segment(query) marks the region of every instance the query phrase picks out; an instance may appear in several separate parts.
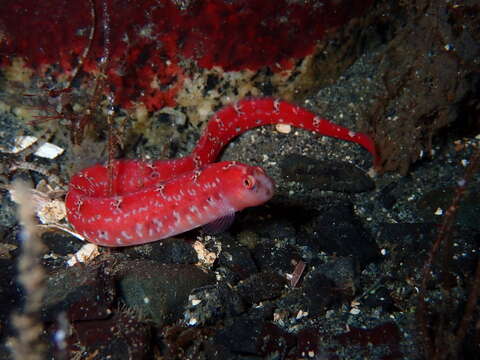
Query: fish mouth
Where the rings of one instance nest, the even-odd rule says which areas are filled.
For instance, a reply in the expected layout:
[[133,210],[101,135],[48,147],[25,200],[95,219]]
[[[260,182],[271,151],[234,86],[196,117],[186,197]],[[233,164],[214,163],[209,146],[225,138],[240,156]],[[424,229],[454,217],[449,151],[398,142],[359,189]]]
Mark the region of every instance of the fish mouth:
[[259,183],[259,188],[263,192],[265,196],[264,195],[265,200],[268,200],[273,197],[275,188],[275,181],[269,176],[268,176],[262,168],[259,167],[254,170],[254,175]]

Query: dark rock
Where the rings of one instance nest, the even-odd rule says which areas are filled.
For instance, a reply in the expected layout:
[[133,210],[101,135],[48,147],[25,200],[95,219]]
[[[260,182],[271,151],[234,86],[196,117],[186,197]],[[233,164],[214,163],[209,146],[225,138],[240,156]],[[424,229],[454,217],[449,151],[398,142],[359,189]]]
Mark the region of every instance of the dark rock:
[[237,356],[232,353],[229,349],[219,344],[214,343],[213,338],[216,329],[208,327],[186,327],[178,325],[173,325],[165,329],[159,341],[164,345],[163,359],[195,359],[216,360],[237,359]]
[[[423,196],[417,203],[417,207],[421,216],[428,222],[440,222],[443,220],[443,216],[435,215],[436,210],[441,208],[443,215],[445,213],[452,203],[453,197],[455,193],[455,187],[446,187],[431,191]],[[478,215],[480,212],[480,190],[477,184],[477,188],[471,187],[467,190],[460,204],[455,221],[458,225],[480,230],[480,224],[478,220]]]
[[276,196],[264,206],[250,208],[246,211],[239,213],[232,228],[234,231],[238,228],[237,242],[251,249],[260,243],[262,237],[285,239],[294,239],[296,236],[295,224],[297,219],[304,221],[305,217],[310,213],[311,209],[305,209],[305,205],[302,200],[298,206],[293,205],[289,199],[284,199],[280,196]]
[[[48,248],[52,252],[59,255],[66,256],[73,253],[76,253],[85,243],[72,236],[65,233],[57,232],[44,232],[41,237],[43,242]],[[65,261],[62,259],[63,263]]]
[[[439,228],[437,224],[431,223],[401,223],[397,224],[383,223],[377,236],[377,242],[387,242],[397,244],[392,254],[395,258],[394,265],[392,265],[392,273],[399,279],[411,276],[412,269],[419,268],[423,266],[434,242],[438,235]],[[453,272],[463,273],[468,278],[475,267],[477,262],[477,254],[480,243],[480,235],[477,230],[471,227],[463,227],[455,226],[450,235],[455,247],[455,256],[450,256],[451,260],[450,265]],[[416,254],[419,256],[411,256],[411,254]]]
[[247,230],[243,230],[236,236],[236,240],[239,244],[251,249],[255,248],[259,242],[260,240],[260,235],[255,232]]
[[352,164],[328,161],[323,161],[295,154],[291,154],[284,157],[280,164],[282,175],[291,181],[300,182],[306,191],[317,190],[325,190],[349,193],[358,193],[372,190],[375,186],[373,180],[362,170]]
[[261,271],[268,271],[273,270],[285,273],[292,271],[292,264],[297,263],[301,258],[296,248],[293,246],[287,243],[274,240],[265,240],[255,247],[255,248],[252,252],[255,262]]
[[387,242],[396,244],[399,246],[415,246],[409,249],[409,252],[414,253],[426,248],[432,243],[437,230],[436,224],[430,223],[382,223],[377,235],[377,242]]
[[380,201],[384,208],[390,209],[394,206],[401,195],[399,192],[401,192],[401,188],[398,183],[404,183],[407,181],[402,178],[398,181],[395,181],[388,184],[383,187],[378,193],[377,199]]
[[339,257],[341,258],[336,258],[332,261],[325,264],[317,265],[315,271],[321,274],[335,283],[337,289],[346,295],[353,296],[355,292],[355,265],[353,259],[350,257]]
[[236,276],[232,279],[236,282],[239,280],[245,279],[258,271],[249,249],[247,247],[240,245],[234,240],[226,242],[222,242],[222,251],[218,258],[218,265],[229,269]]
[[50,271],[53,272],[59,269],[63,269],[65,266],[65,259],[76,253],[85,243],[74,237],[66,233],[49,231],[42,234],[41,237],[43,243],[48,249],[48,256],[44,256],[42,260],[43,265]]
[[389,359],[395,360],[405,358],[400,349],[402,338],[399,328],[394,322],[387,322],[370,328],[360,328],[349,326],[349,331],[336,335],[324,334],[325,329],[320,329],[316,327],[308,327],[299,331],[297,337],[297,345],[294,350],[295,358],[318,358],[327,359],[350,358]]
[[308,315],[308,319],[324,316],[326,310],[334,308],[346,301],[345,296],[337,287],[335,283],[322,274],[318,270],[314,270],[307,275],[303,283],[302,287],[293,289],[281,298],[275,302],[276,307],[275,311],[279,322],[286,326],[298,324],[300,320],[297,317],[300,312]]
[[0,224],[0,243],[3,243],[7,233],[8,233],[9,228]]
[[316,316],[323,313],[328,309],[333,307],[339,304],[343,301],[345,301],[345,297],[334,282],[317,270],[314,270],[305,277],[303,285],[301,289],[302,293],[302,301],[304,305],[301,310],[308,312],[310,316]]
[[242,317],[216,334],[214,338],[215,343],[222,345],[234,353],[246,355],[266,356],[269,354],[276,354],[279,358],[283,358],[288,351],[295,344],[295,337],[273,324],[259,319],[253,319],[246,317]]
[[215,269],[217,276],[218,277],[222,279],[222,282],[224,282],[228,284],[234,284],[238,282],[239,280],[237,274],[228,268],[220,266]]
[[383,312],[389,313],[395,311],[401,311],[395,306],[395,302],[390,293],[389,289],[383,286],[381,287],[374,290],[376,291],[371,291],[365,299],[364,301],[364,305],[370,308],[376,308],[381,307]]
[[[411,276],[412,270],[422,267],[426,258],[427,253],[433,242],[437,229],[436,224],[422,223],[398,223],[394,224],[388,223],[383,223],[377,233],[377,242],[381,243],[396,244],[395,248],[390,256],[395,258],[391,270],[392,274],[399,279]],[[411,256],[415,254],[418,256]]]
[[228,286],[221,283],[222,284],[211,285],[193,290],[189,297],[189,301],[184,316],[185,322],[190,325],[205,324],[211,324],[219,320],[241,314],[246,309],[239,295]]
[[265,271],[254,275],[253,275],[247,279],[240,282],[236,288],[243,300],[249,304],[255,304],[265,300],[273,299],[279,297],[285,289],[287,282],[285,278],[276,273],[269,271]]
[[345,347],[350,347],[355,348],[359,357],[364,358],[375,358],[402,359],[403,357],[400,348],[401,334],[397,325],[391,321],[383,324],[367,329],[353,327],[351,326],[348,332],[336,336],[335,339],[340,344]]
[[[0,225],[5,228],[11,228],[16,222],[16,208],[15,203],[11,201],[10,196],[8,196],[6,191],[1,191],[0,196]],[[3,164],[5,163],[2,158],[0,153],[0,171]]]
[[184,264],[160,264],[152,261],[142,260],[123,261],[118,268],[119,286],[122,298],[128,306],[139,309],[142,313],[151,318],[159,327],[172,322],[180,318],[183,312],[184,307],[188,301],[188,295],[196,288],[212,284],[215,282],[215,274],[202,270],[196,266]]
[[18,308],[22,294],[21,295],[21,290],[17,285],[15,277],[16,275],[16,265],[14,259],[0,259],[0,272],[2,275],[0,279],[0,307],[3,311],[0,311],[0,334],[3,335],[6,325],[13,310]]
[[198,262],[198,258],[197,254],[191,245],[182,239],[178,238],[169,238],[163,240],[157,241],[143,245],[131,247],[125,251],[131,258],[148,259],[154,260],[160,263],[169,264],[193,264]]
[[95,358],[102,359],[140,359],[151,359],[152,345],[150,338],[150,327],[138,320],[132,312],[119,311],[109,318],[104,320],[82,321],[73,323],[73,333],[70,342],[74,344],[77,351],[80,343],[80,348],[83,348],[85,353],[96,354]]
[[287,217],[283,213],[283,218],[279,217],[275,217],[274,221],[264,224],[264,226],[259,229],[258,233],[266,237],[280,239],[295,239],[297,234],[296,230],[293,223],[291,219],[288,219],[293,215],[294,215],[293,211],[288,211],[288,209],[283,210],[287,210]]
[[298,332],[297,337],[297,344],[295,353],[298,358],[304,358],[310,354],[318,355],[318,350],[320,338],[319,335],[319,331],[316,329],[308,327],[303,329]]
[[303,227],[303,241],[317,249],[317,251],[324,251],[330,254],[335,254],[341,256],[353,256],[358,263],[363,267],[370,262],[377,261],[380,257],[378,246],[367,231],[356,217],[354,213],[351,203],[342,202],[339,202],[323,207],[318,216],[308,224]]
[[115,283],[109,274],[110,261],[106,261],[92,265],[78,265],[62,270],[58,271],[47,278],[46,285],[47,289],[42,309],[42,315],[45,321],[54,321],[59,313],[63,311],[67,312],[70,321],[103,319],[111,315],[113,302],[116,295]]

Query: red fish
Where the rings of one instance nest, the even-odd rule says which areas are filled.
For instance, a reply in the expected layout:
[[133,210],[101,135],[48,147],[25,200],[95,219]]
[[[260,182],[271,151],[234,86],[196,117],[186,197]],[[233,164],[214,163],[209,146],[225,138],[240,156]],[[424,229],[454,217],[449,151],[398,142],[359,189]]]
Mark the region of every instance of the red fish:
[[329,136],[360,144],[372,154],[376,166],[379,162],[373,141],[365,134],[357,133],[321,118],[307,110],[287,102],[266,98],[243,100],[219,110],[208,123],[204,133],[190,155],[179,159],[154,161],[132,160],[117,160],[114,164],[114,179],[109,190],[108,171],[106,165],[96,165],[83,170],[72,177],[66,199],[67,216],[74,228],[91,242],[104,246],[116,247],[142,244],[172,236],[207,224],[246,208],[259,205],[267,201],[273,196],[274,184],[261,168],[234,162],[214,163],[221,151],[231,140],[249,129],[269,124],[287,124]]

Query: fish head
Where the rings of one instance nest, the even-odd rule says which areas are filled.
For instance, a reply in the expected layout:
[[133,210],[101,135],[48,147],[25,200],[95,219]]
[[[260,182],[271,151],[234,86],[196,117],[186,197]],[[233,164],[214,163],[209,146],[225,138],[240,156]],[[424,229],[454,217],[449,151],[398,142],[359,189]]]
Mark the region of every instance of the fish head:
[[271,199],[274,193],[275,182],[265,172],[261,167],[247,165],[235,162],[225,162],[221,169],[224,171],[222,178],[222,185],[230,204],[238,211],[248,207],[258,206],[266,202]]

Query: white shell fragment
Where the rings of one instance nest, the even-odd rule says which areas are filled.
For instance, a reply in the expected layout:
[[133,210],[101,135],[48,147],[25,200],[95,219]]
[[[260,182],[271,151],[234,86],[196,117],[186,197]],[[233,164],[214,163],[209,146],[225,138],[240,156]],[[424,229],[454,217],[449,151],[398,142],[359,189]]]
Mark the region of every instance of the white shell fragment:
[[279,133],[288,134],[292,131],[292,127],[290,125],[286,124],[276,124],[275,127],[276,129]]
[[[8,153],[16,154],[28,148],[38,141],[38,138],[31,136],[17,136],[15,139],[15,144],[11,147],[7,148],[3,146],[0,146],[0,151]],[[50,159],[54,159],[63,153],[64,149],[54,144],[46,142],[38,148],[34,155],[41,157]]]
[[[57,199],[52,199],[46,194],[40,191],[34,190],[30,190],[30,199],[33,205],[34,210],[35,214],[38,218],[42,224],[53,224],[58,223],[66,217],[66,209],[64,201]],[[18,204],[19,202],[18,194],[16,192],[14,188],[9,189],[10,197],[12,201]]]
[[44,224],[58,223],[66,217],[66,209],[65,204],[63,201],[56,199],[41,203],[39,207],[36,209],[36,213],[41,223]]
[[15,140],[14,145],[9,149],[6,148],[2,146],[0,146],[0,150],[7,153],[11,153],[15,154],[20,152],[34,144],[38,139],[36,137],[32,136],[19,136],[15,138]]
[[197,254],[199,261],[200,264],[207,267],[212,266],[215,261],[217,257],[217,254],[213,252],[208,251],[205,246],[202,242],[198,240],[194,242],[193,247]]
[[54,144],[50,143],[47,142],[40,146],[34,154],[34,155],[45,158],[50,159],[54,159],[58,156],[62,154],[64,151],[64,149]]
[[72,266],[78,263],[85,263],[92,260],[100,254],[99,250],[97,245],[90,243],[88,243],[84,245],[67,261],[67,266]]

